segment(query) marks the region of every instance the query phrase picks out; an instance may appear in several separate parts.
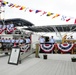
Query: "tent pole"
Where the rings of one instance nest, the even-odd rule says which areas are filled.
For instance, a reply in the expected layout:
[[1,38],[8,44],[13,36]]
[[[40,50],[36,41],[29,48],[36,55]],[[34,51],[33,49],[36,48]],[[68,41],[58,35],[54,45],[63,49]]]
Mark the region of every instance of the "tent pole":
[[55,29],[56,35],[58,33],[61,40],[62,40],[62,36],[60,32],[57,32],[59,31],[55,28],[57,27],[53,27],[54,31]]

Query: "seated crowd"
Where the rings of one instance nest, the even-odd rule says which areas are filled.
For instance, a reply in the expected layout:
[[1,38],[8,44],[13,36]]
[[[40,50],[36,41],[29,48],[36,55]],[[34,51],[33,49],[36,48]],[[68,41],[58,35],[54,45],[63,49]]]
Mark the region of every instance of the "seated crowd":
[[26,39],[22,38],[18,38],[20,39],[16,38],[0,38],[0,43],[2,43],[2,47],[0,47],[0,48],[4,49],[2,50],[8,49],[8,50],[14,46],[14,45],[19,47],[23,44],[30,44],[31,42],[29,37],[25,38]]
[[4,31],[5,31],[6,29],[7,33],[11,33],[16,29],[13,23],[13,22],[8,23],[10,22],[6,23],[3,23],[5,24],[0,23],[0,34]]
[[11,38],[13,39],[9,38],[0,38],[0,42],[5,43],[14,43],[12,44],[16,43],[18,44],[18,43],[22,44],[20,43],[30,43],[30,38],[28,37],[26,38]]

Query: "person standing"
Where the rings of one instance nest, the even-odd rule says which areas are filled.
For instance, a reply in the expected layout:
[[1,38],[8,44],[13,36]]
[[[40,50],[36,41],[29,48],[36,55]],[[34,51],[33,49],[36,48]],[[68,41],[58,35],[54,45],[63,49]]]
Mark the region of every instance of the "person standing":
[[49,38],[49,43],[54,44],[55,44],[55,40],[53,36],[51,36],[50,40]]
[[69,40],[74,40],[73,36],[70,36]]
[[26,44],[32,43],[31,42],[31,41],[29,37],[27,37],[25,38]]
[[24,39],[23,38],[19,38],[19,42],[20,44],[24,43]]
[[71,35],[69,39],[69,43],[71,44],[75,42],[73,41],[74,39],[72,35]]
[[39,39],[40,44],[41,43],[45,43],[45,40],[43,36],[42,35]]

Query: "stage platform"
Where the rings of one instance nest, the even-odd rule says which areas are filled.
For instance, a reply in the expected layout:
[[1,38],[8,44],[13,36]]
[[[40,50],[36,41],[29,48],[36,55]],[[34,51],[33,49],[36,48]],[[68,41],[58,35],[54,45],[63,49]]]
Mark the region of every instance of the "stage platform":
[[21,64],[17,65],[8,64],[8,60],[9,56],[1,57],[0,55],[0,75],[76,75],[76,62],[71,62],[71,57],[76,57],[76,55],[72,54],[74,55],[66,54],[49,54],[47,57],[47,59],[43,59],[43,54],[39,54],[40,56],[40,58],[35,58],[35,55],[33,54],[23,60]]

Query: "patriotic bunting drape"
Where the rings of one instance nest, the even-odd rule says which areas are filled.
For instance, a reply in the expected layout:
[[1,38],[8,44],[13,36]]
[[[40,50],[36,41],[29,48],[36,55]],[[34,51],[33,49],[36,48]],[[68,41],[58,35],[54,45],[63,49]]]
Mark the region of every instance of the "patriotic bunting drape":
[[[64,21],[68,22],[72,19],[74,19],[74,21],[75,19],[74,24],[76,24],[76,18],[74,18],[63,15],[56,13],[49,12],[36,9],[36,11],[34,8],[34,10],[30,8],[28,8],[25,6],[20,5],[11,3],[1,0],[0,0],[2,3],[1,7],[2,6],[6,6],[6,5],[11,8],[17,8],[17,9],[26,11],[33,12],[36,14],[39,13],[41,13],[40,17],[41,16],[42,16],[46,14],[46,16],[50,16],[52,20],[53,19],[56,18],[60,16],[61,16],[61,20]],[[27,9],[28,9],[28,10],[27,11]]]
[[6,29],[7,33],[8,34],[12,34],[14,31],[15,30],[17,29],[14,27],[12,28],[8,28]]
[[7,25],[0,25],[0,34],[1,34],[5,31],[7,31],[7,34],[12,34],[14,31],[15,30],[17,29],[13,26],[12,28],[10,24],[8,28]]
[[54,49],[54,45],[50,44],[40,44],[40,53],[51,53]]
[[71,50],[73,50],[71,49],[75,46],[72,44],[57,44],[58,51],[59,50],[62,52],[69,52]]
[[54,45],[48,44],[40,44],[40,49],[39,53],[50,53],[54,51],[56,50],[54,49],[56,49],[61,52],[63,53],[67,53],[72,51],[76,45],[76,44],[60,44],[56,43],[58,44],[52,44]]
[[29,44],[23,44],[20,48],[21,52],[27,52],[31,47],[31,45]]

